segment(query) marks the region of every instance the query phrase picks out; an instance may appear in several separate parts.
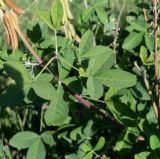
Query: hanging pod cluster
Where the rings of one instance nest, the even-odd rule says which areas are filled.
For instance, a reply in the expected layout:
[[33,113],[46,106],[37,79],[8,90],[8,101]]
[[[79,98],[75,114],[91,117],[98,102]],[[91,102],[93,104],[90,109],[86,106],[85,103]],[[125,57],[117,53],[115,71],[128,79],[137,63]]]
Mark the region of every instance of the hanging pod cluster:
[[65,34],[66,37],[72,39],[73,39],[79,43],[80,41],[80,39],[76,33],[73,25],[71,22],[72,19],[73,21],[73,16],[70,9],[69,2],[68,0],[61,0],[61,2],[63,6],[63,8],[64,14],[62,24],[63,22],[63,30]]
[[24,13],[25,15],[25,11],[23,10],[18,6],[11,0],[0,0],[0,18],[3,24],[5,30],[7,43],[10,45],[13,50],[17,48],[18,46],[17,30],[19,29],[18,19],[17,14],[23,15]]

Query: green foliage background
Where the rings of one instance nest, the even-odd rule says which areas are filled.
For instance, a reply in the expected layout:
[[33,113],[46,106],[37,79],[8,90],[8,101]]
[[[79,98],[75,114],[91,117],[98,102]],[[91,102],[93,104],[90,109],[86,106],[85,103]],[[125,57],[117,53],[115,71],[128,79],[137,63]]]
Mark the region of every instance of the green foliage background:
[[[107,159],[160,159],[160,137],[157,119],[156,119],[150,98],[145,87],[144,80],[144,73],[154,91],[152,84],[154,80],[153,51],[153,40],[151,24],[153,17],[151,1],[143,0],[129,0],[125,6],[121,15],[119,25],[120,29],[118,35],[115,34],[117,23],[116,23],[124,4],[125,0],[88,0],[88,8],[85,8],[84,0],[74,0],[70,1],[71,10],[74,18],[71,22],[74,25],[76,33],[82,38],[79,44],[70,39],[66,38],[64,34],[58,27],[61,23],[60,11],[60,7],[57,0],[34,0],[14,1],[27,11],[26,16],[19,16],[19,22],[22,30],[29,39],[33,47],[47,64],[55,55],[58,48],[58,59],[53,59],[49,66],[51,73],[46,70],[42,71],[42,67],[38,65],[36,61],[26,48],[20,38],[19,41],[19,48],[14,51],[11,50],[4,39],[5,33],[1,26],[0,31],[0,105],[0,158],[5,159],[55,159],[59,158],[72,159],[90,159],[94,158]],[[103,113],[108,115],[117,122],[124,126],[122,129],[117,125],[83,106],[70,94],[63,87],[63,85],[56,81],[55,78],[71,88]],[[144,19],[144,13],[145,8],[148,19],[147,23]],[[115,38],[117,38],[115,47],[116,51],[113,50],[113,43]],[[43,17],[47,10],[49,17]],[[56,13],[55,6],[58,8]],[[57,29],[56,33],[53,28]]]

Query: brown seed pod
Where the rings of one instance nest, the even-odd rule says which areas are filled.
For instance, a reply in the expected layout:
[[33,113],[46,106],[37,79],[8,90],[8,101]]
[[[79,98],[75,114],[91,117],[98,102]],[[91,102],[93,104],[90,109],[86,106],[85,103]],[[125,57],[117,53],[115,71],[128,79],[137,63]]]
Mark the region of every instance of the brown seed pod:
[[11,0],[3,0],[6,5],[14,11],[15,11],[15,13],[23,15],[24,13],[25,15],[25,11],[18,6]]
[[11,15],[11,13],[7,11],[6,11],[3,18],[6,31],[8,35],[7,38],[8,42],[11,46],[12,49],[16,49],[18,46],[18,42],[16,30],[15,30]]
[[5,25],[4,24],[3,15],[4,17],[4,11],[3,13],[2,9],[0,9],[0,19],[2,23],[5,30],[5,34],[7,43],[10,45],[10,39],[8,31]]
[[4,24],[5,33],[5,37],[8,45],[11,45],[11,41],[10,37],[9,32],[6,26]]

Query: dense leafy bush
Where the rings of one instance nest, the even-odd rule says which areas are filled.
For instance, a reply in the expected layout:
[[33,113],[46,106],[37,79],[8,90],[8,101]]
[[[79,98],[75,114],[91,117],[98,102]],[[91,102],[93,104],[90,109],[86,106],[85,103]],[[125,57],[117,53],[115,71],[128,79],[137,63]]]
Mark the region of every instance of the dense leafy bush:
[[[22,1],[18,0],[14,2],[26,10],[26,15],[18,15],[17,22],[15,13],[23,14],[23,10],[17,10],[13,4],[8,5],[12,0],[0,0],[1,8],[0,14],[2,23],[0,32],[1,36],[0,43],[0,135],[0,158],[5,159],[55,159],[59,158],[72,159],[90,159],[94,158],[109,159],[159,159],[160,149],[159,119],[160,119],[159,103],[158,56],[160,46],[157,19],[159,14],[158,9],[159,5],[156,1],[138,0],[37,0],[34,1],[28,0]],[[16,37],[18,35],[18,44]]]

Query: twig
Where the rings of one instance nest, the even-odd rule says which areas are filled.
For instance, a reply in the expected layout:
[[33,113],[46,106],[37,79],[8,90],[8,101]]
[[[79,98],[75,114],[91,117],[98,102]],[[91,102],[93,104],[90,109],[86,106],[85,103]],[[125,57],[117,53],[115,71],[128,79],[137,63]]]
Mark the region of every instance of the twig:
[[28,49],[33,55],[36,59],[39,64],[41,65],[43,62],[42,60],[37,53],[36,51],[35,53],[35,51],[32,47],[28,40],[27,39],[21,31],[19,27],[14,23],[15,29],[22,40]]
[[128,0],[124,0],[123,5],[120,11],[117,22],[116,29],[115,30],[115,34],[113,42],[113,51],[115,51],[116,53],[117,43],[118,38],[120,27],[119,29],[120,22],[122,15],[124,9],[126,5]]
[[[25,13],[26,12],[32,8],[35,4],[39,2],[39,0],[35,0],[25,9]],[[18,18],[20,19],[22,16],[21,14]]]
[[136,68],[140,71],[141,75],[143,78],[144,83],[146,88],[146,90],[151,100],[152,105],[154,110],[155,115],[158,121],[160,120],[158,118],[159,114],[158,116],[159,112],[159,108],[156,103],[155,100],[155,99],[150,88],[150,85],[148,79],[147,81],[146,71],[142,71],[141,69],[136,62],[134,64]]
[[145,22],[148,22],[148,18],[146,9],[144,7],[143,10],[144,18]]
[[155,75],[155,85],[156,101],[156,105],[159,107],[157,108],[159,112],[158,118],[160,118],[159,103],[159,83],[158,76],[159,72],[158,67],[158,53],[157,48],[158,50],[158,46],[157,42],[158,44],[157,38],[158,40],[158,17],[157,4],[157,0],[152,0],[153,4],[153,13],[154,15],[153,20],[154,18],[153,23],[154,39],[154,59]]
[[[146,9],[147,8],[143,7],[143,13],[145,22],[148,22],[148,18]],[[143,5],[144,4],[144,0],[142,0]]]
[[[45,66],[43,64],[43,68],[39,73],[33,80],[34,81],[36,81],[39,76],[40,76],[43,71],[47,69],[48,70],[49,70],[48,67],[52,61],[53,62],[56,58],[57,60],[57,56],[54,56],[54,58],[53,56]],[[50,72],[51,74],[51,71]]]
[[159,109],[158,111],[158,106],[157,106],[154,98],[151,90],[149,85],[149,81],[147,79],[146,75],[146,71],[143,72],[143,77],[145,85],[147,92],[150,97],[154,111],[155,114],[157,119],[158,119],[159,115],[158,116]]

